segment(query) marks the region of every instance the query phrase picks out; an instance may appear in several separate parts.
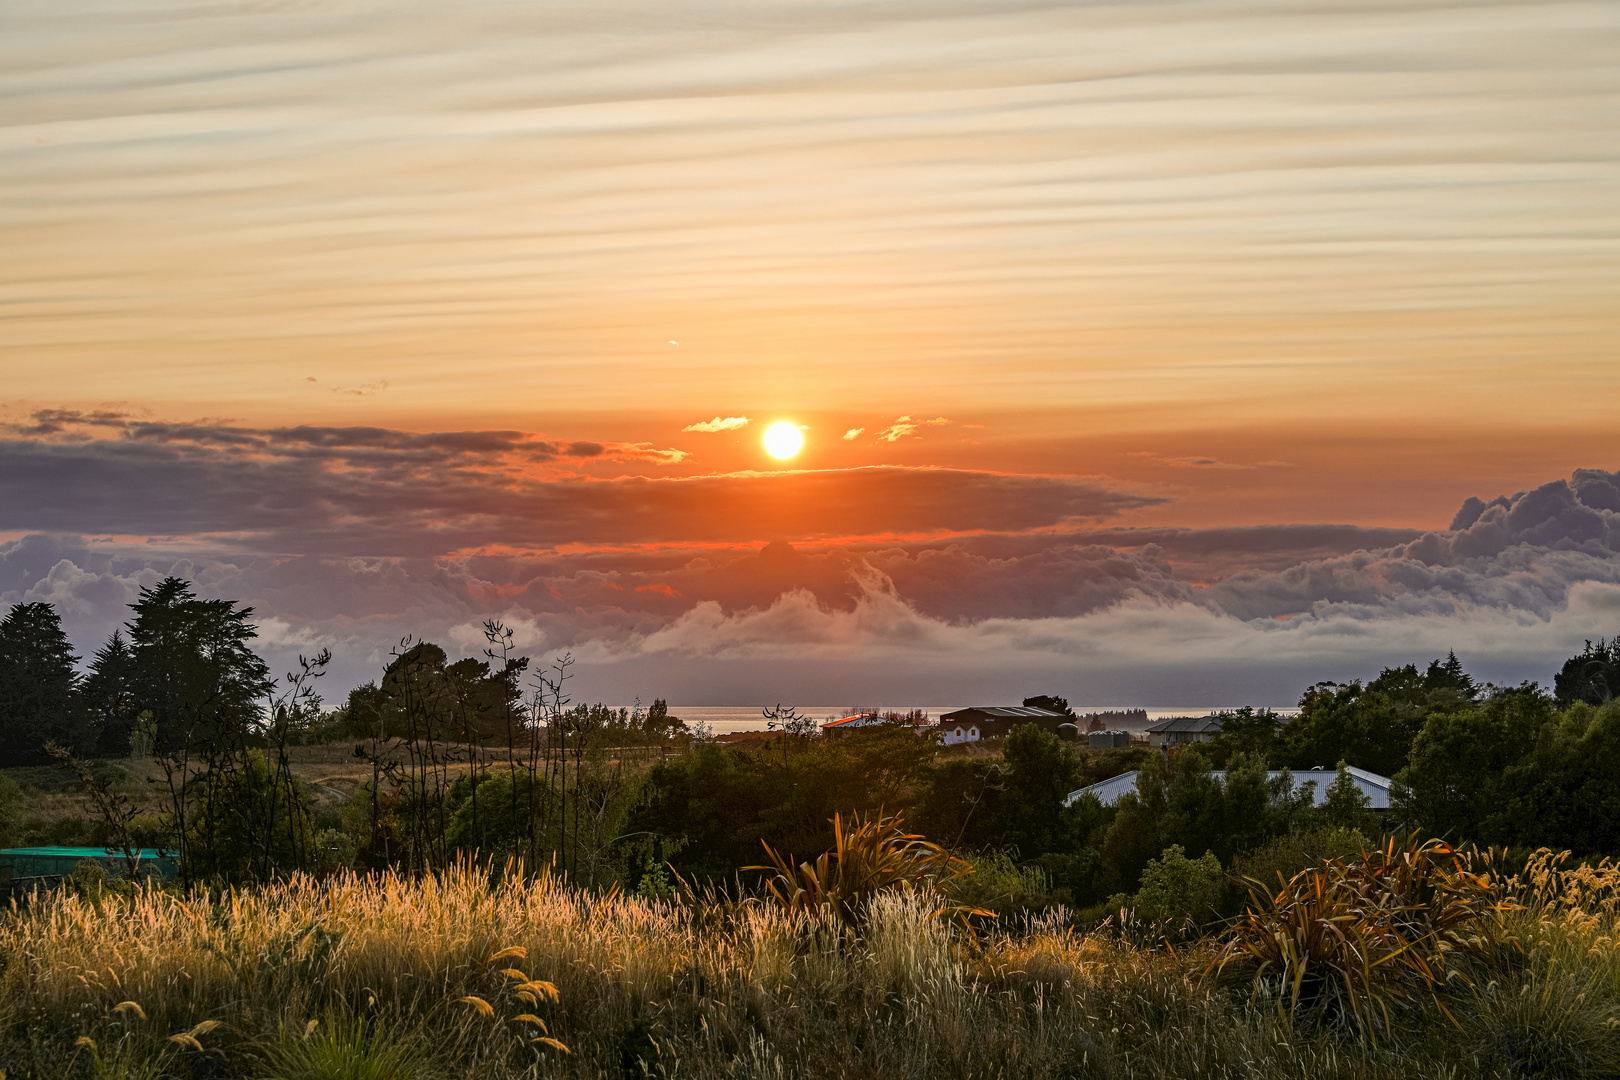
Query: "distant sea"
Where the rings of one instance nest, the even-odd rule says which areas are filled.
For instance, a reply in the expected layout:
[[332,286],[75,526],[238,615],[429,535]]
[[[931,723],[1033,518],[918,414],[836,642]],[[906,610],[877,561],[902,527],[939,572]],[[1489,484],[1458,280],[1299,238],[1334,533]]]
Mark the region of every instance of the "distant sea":
[[[760,706],[709,706],[681,705],[670,703],[669,712],[690,725],[696,722],[706,723],[715,734],[751,730],[763,730],[768,726]],[[967,706],[959,705],[903,705],[799,706],[797,711],[820,722],[836,719],[870,709],[905,713],[919,707],[935,721],[943,714]],[[1169,707],[1072,705],[1073,710],[1080,715],[1096,712],[1122,711],[1137,708],[1145,709],[1150,723],[1176,716],[1201,716],[1237,708],[1229,705]],[[1272,706],[1277,713],[1293,713],[1297,706]]]

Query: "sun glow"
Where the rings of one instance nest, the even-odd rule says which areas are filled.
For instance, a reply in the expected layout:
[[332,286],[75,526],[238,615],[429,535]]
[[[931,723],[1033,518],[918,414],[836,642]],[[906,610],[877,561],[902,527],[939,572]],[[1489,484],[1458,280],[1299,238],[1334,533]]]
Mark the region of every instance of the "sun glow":
[[798,453],[802,446],[803,441],[800,429],[797,425],[787,422],[780,422],[768,427],[763,440],[766,451],[774,457],[780,459],[787,459]]

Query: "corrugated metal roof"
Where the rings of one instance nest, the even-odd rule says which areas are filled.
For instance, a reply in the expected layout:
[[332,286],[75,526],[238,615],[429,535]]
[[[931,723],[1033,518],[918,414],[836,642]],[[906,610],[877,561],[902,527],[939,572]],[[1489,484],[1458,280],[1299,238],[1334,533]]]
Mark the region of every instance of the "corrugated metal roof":
[[941,720],[972,719],[968,714],[980,714],[991,719],[1022,719],[1067,718],[1067,714],[1039,707],[1017,706],[972,706],[942,715]]
[[[1103,805],[1114,805],[1127,791],[1135,791],[1138,772],[1132,771],[1072,792],[1064,799],[1066,807],[1088,793],[1096,796]],[[1347,771],[1361,791],[1369,797],[1371,808],[1375,810],[1387,810],[1390,804],[1389,799],[1391,779],[1359,768],[1347,767]],[[1296,791],[1308,783],[1314,785],[1313,797],[1315,805],[1321,805],[1325,801],[1327,787],[1336,779],[1336,770],[1324,769],[1306,770],[1272,770],[1267,773],[1268,779],[1275,779],[1285,771],[1291,775],[1293,785]],[[1212,770],[1210,775],[1224,782],[1225,770]]]
[[1146,732],[1155,734],[1180,732],[1195,733],[1202,733],[1221,730],[1222,724],[1221,717],[1214,715],[1199,717],[1175,717],[1160,721],[1147,727]]
[[[121,850],[96,847],[68,847],[46,846],[24,848],[0,849],[0,855],[14,855],[88,859],[114,857],[123,858],[124,854]],[[166,854],[156,849],[140,849],[139,856],[144,859],[154,859],[162,857]]]

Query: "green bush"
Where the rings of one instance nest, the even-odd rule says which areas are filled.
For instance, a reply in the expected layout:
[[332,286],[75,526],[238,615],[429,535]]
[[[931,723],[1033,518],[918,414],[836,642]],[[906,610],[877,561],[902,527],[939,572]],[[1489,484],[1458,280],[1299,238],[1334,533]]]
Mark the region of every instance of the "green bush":
[[1117,909],[1123,907],[1133,909],[1138,919],[1162,926],[1192,929],[1219,916],[1226,875],[1218,858],[1208,851],[1197,860],[1188,859],[1181,845],[1170,845],[1158,858],[1150,860],[1143,873],[1140,887],[1135,895],[1119,894],[1109,900],[1109,908]]

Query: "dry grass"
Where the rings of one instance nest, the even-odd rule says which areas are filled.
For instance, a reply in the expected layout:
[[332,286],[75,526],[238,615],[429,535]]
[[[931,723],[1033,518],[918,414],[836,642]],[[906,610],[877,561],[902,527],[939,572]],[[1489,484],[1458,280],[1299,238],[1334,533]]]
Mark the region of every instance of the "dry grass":
[[[1617,1044],[1611,1020],[1617,993],[1611,909],[1578,920],[1549,905],[1543,943],[1505,952],[1472,994],[1453,1003],[1467,1037],[1422,1017],[1401,1018],[1376,1049],[1329,1033],[1293,1031],[1275,1014],[1202,974],[1216,946],[1208,941],[1177,953],[1069,931],[1061,914],[1000,928],[976,946],[965,943],[914,889],[871,897],[860,930],[764,904],[691,905],[585,893],[550,879],[489,874],[466,867],[416,882],[391,876],[288,883],[214,898],[146,892],[129,899],[52,895],[0,922],[0,1064],[10,1076],[479,1077],[556,1076],[992,1078],[1127,1077],[1354,1078],[1603,1075]],[[1557,996],[1586,993],[1586,1010],[1548,1037],[1529,1030],[1561,1015]],[[1578,1074],[1546,1064],[1569,1052],[1581,1055]],[[1528,932],[1530,912],[1510,915]],[[569,1050],[533,1040],[543,1034]]]

